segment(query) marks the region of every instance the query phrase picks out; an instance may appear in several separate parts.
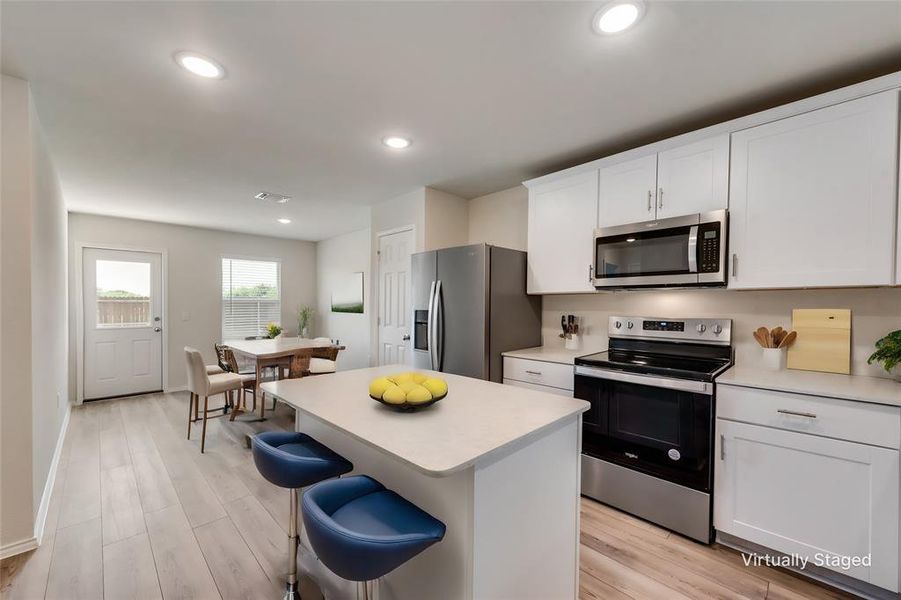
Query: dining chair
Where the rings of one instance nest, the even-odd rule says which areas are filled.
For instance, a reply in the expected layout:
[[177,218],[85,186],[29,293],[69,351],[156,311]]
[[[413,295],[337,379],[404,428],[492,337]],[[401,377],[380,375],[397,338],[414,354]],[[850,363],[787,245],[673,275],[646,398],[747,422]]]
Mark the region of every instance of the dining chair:
[[212,409],[212,413],[221,410],[222,414],[214,416],[224,416],[231,401],[232,391],[241,390],[244,384],[239,374],[232,373],[208,374],[201,354],[197,349],[186,346],[185,351],[188,385],[190,396],[187,436],[190,440],[192,422],[195,418],[201,396],[204,400],[202,419],[201,453],[205,452],[205,437],[210,410],[209,405],[209,397],[222,393],[226,400],[222,407]]
[[319,344],[327,345],[330,347],[323,349],[317,349],[313,350],[309,366],[309,371],[311,375],[319,375],[332,373],[336,373],[336,361],[339,349],[333,345],[332,339],[325,337],[316,337],[313,341]]
[[[252,410],[255,411],[257,403],[256,388],[256,374],[254,369],[253,371],[247,370],[241,371],[239,364],[235,355],[231,348],[222,344],[214,343],[220,365],[226,372],[236,374],[240,376],[242,380],[242,389],[240,395],[240,403],[242,408],[246,408],[246,395],[249,391],[252,395]],[[237,414],[233,412],[230,420],[234,420]]]

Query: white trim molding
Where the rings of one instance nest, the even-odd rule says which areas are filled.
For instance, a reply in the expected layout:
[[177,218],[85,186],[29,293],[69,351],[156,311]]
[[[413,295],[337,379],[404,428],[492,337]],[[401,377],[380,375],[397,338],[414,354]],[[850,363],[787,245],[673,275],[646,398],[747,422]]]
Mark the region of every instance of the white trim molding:
[[0,560],[4,559],[26,552],[36,549],[39,545],[36,537],[32,536],[32,537],[0,547]]
[[61,427],[42,495],[41,500],[35,521],[34,534],[38,546],[44,541],[44,531],[52,494],[57,476],[59,464],[70,420],[72,403],[68,403]]

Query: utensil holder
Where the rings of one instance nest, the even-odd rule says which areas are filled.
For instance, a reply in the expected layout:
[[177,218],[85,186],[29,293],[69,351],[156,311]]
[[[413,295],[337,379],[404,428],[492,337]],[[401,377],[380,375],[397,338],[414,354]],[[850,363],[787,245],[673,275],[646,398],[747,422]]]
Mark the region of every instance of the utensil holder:
[[571,334],[566,337],[565,342],[565,349],[570,350],[579,350],[581,347],[581,340],[579,334]]
[[785,369],[786,365],[786,348],[762,348],[763,366],[768,370],[777,371]]

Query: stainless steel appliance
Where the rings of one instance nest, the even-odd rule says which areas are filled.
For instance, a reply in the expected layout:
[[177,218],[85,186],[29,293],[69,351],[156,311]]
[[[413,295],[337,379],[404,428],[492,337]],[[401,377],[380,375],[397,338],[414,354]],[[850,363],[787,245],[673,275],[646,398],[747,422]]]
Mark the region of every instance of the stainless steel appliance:
[[413,332],[413,366],[499,382],[502,378],[501,352],[541,345],[541,297],[526,295],[526,253],[484,244],[478,244],[418,253],[412,256]]
[[727,280],[725,258],[727,250],[727,210],[720,210],[711,212],[598,229],[595,230],[594,264],[592,281],[596,288],[621,287],[724,286]]
[[610,317],[608,325],[609,342],[607,351],[576,359],[574,396],[591,402],[591,407],[583,416],[582,493],[588,496],[705,543],[712,540],[712,501],[715,398],[715,378],[732,365],[731,319],[667,319],[632,317]]

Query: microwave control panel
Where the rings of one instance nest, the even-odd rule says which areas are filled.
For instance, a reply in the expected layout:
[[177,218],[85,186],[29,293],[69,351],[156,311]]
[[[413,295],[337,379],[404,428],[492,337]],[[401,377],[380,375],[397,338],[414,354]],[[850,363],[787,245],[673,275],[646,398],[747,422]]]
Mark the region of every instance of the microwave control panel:
[[701,223],[698,228],[698,271],[702,273],[717,273],[720,269],[720,243],[721,235],[719,222]]

